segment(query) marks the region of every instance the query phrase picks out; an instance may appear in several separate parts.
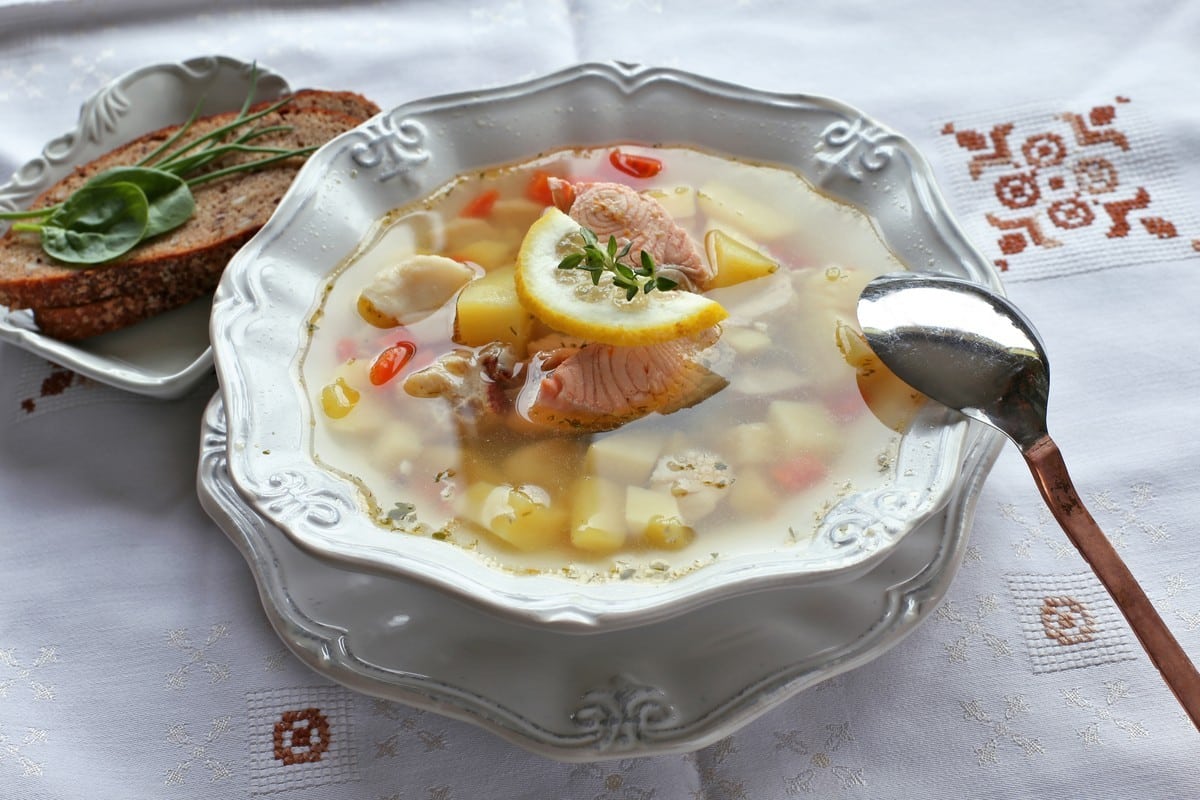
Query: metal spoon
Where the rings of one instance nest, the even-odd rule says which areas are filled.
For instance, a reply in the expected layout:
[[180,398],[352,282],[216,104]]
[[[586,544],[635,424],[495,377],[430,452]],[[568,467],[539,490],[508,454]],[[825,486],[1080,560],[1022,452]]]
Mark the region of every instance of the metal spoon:
[[929,397],[1003,432],[1019,447],[1052,514],[1115,601],[1151,659],[1195,725],[1200,729],[1200,674],[1078,496],[1058,448],[1047,432],[1049,369],[1044,349],[1033,326],[1010,302],[979,285],[957,278],[903,273],[882,276],[871,281],[862,292],[857,307],[859,323],[872,351],[904,382]]

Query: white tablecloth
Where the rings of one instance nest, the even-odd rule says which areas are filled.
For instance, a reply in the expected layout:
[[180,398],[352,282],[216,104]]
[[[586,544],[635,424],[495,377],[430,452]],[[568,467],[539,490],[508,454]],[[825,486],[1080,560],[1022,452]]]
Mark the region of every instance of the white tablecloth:
[[[212,378],[179,401],[146,400],[86,380],[5,344],[0,360],[0,798],[359,798],[367,800],[502,798],[1188,798],[1200,796],[1199,738],[1095,581],[1048,515],[1015,448],[1003,452],[981,496],[970,547],[945,601],[916,632],[876,660],[793,698],[714,746],[693,754],[570,765],[542,759],[470,725],[355,693],[312,672],[290,654],[268,625],[245,561],[198,505],[194,486],[200,414],[217,386]],[[301,86],[355,89],[387,108],[419,97],[514,82],[582,61],[617,60],[676,67],[760,89],[835,95],[916,141],[932,162],[951,208],[979,248],[1002,268],[1008,293],[1038,325],[1053,365],[1050,424],[1081,493],[1187,650],[1200,656],[1200,584],[1195,516],[1200,480],[1200,318],[1194,308],[1200,293],[1200,4],[1184,2],[1061,4],[1020,0],[1002,4],[656,0],[265,2],[0,2],[0,174],[7,175],[73,125],[81,102],[107,81],[137,66],[214,53],[261,61]],[[320,768],[291,774],[255,725],[261,710],[316,708],[337,726],[344,746]],[[1050,597],[1072,613],[1043,615]]]

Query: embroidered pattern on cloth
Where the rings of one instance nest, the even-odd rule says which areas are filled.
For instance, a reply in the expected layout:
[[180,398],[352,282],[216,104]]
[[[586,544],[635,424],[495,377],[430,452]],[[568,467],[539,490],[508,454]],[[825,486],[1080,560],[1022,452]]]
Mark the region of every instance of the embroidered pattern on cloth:
[[639,785],[637,781],[641,777],[653,774],[653,769],[648,769],[644,759],[620,759],[579,764],[571,769],[566,787],[572,797],[587,797],[593,800],[652,800],[656,795],[656,789],[652,786]]
[[1190,610],[1179,606],[1179,598],[1185,597],[1191,582],[1185,573],[1173,573],[1166,576],[1164,581],[1165,591],[1165,596],[1152,599],[1165,617],[1172,617],[1178,620],[1180,624],[1175,626],[1179,632],[1192,632],[1200,629],[1200,610]]
[[187,660],[178,668],[165,676],[167,685],[174,690],[181,690],[186,687],[194,671],[198,669],[207,674],[212,685],[220,683],[230,678],[230,668],[227,662],[217,660],[212,651],[216,649],[216,645],[230,635],[227,623],[216,623],[211,626],[203,643],[199,645],[194,643],[187,629],[173,629],[166,633],[167,643],[187,656]]
[[1137,659],[1139,651],[1129,634],[1126,623],[1104,588],[1090,571],[1071,575],[1011,575],[1006,578],[1017,606],[1018,616],[1034,673],[1044,673]]
[[422,725],[421,721],[426,718],[426,712],[376,698],[372,702],[370,712],[372,716],[379,716],[399,723],[399,730],[381,741],[375,741],[375,759],[404,757],[412,752],[410,743],[414,738],[420,748],[420,752],[427,753],[446,749],[449,743],[449,737],[446,730],[430,730]]
[[185,724],[172,725],[167,732],[167,741],[179,748],[182,754],[181,760],[173,767],[165,772],[164,785],[171,786],[185,783],[193,767],[201,766],[207,771],[209,783],[230,779],[233,773],[227,762],[218,758],[214,747],[221,738],[231,731],[231,717],[226,715],[210,719],[208,731],[200,740],[192,736]]
[[[42,647],[28,665],[17,656],[15,649],[0,650],[0,712],[4,712],[4,701],[21,694],[36,702],[53,702],[56,696],[54,686],[44,680],[41,674],[45,667],[58,661],[56,650],[52,647]],[[30,753],[36,753],[36,747],[48,741],[49,735],[45,729],[28,726],[19,727],[12,724],[14,714],[10,711],[0,714],[0,776],[10,773],[15,766],[22,777],[40,777],[43,773],[43,764],[35,759]],[[0,785],[7,779],[0,777]]]
[[1012,655],[1012,647],[1007,639],[994,632],[996,627],[992,616],[1000,610],[997,596],[991,593],[975,597],[974,609],[968,609],[962,601],[948,600],[938,607],[934,619],[940,622],[952,624],[961,632],[956,638],[942,643],[950,663],[967,663],[974,645],[979,644],[987,648],[995,660]]
[[791,797],[806,794],[822,795],[831,789],[846,790],[867,787],[867,783],[864,768],[847,765],[844,753],[838,753],[843,747],[855,741],[849,722],[827,723],[822,733],[809,743],[795,730],[779,731],[775,733],[775,751],[787,750],[800,755],[810,755],[810,766],[796,774],[786,777],[784,782],[786,794]]
[[981,700],[960,701],[963,719],[973,721],[983,727],[986,737],[982,744],[974,750],[978,764],[982,766],[1001,764],[1001,749],[1011,746],[1026,757],[1043,756],[1046,751],[1039,738],[1021,732],[1017,726],[1018,720],[1031,709],[1025,695],[1005,695],[1002,712],[993,712]]
[[[1154,487],[1147,482],[1141,481],[1130,484],[1127,498],[1119,500],[1108,490],[1090,493],[1086,498],[1087,505],[1098,517],[1107,537],[1119,552],[1138,539],[1155,545],[1169,541],[1173,536],[1164,526],[1145,513],[1155,500]],[[1015,554],[1024,559],[1030,559],[1043,552],[1049,552],[1056,561],[1067,560],[1079,562],[1078,552],[1063,533],[1044,505],[1039,505],[1028,518],[1013,504],[999,504],[1000,513],[1022,529],[1020,538],[1014,537],[1012,546]]]
[[699,779],[700,787],[692,796],[698,800],[703,797],[714,796],[733,798],[740,800],[748,800],[748,794],[744,782],[729,776],[726,771],[729,765],[728,760],[739,751],[733,736],[729,736],[708,747],[686,756],[694,763]]
[[1123,704],[1135,696],[1125,681],[1105,681],[1103,699],[1097,702],[1091,698],[1097,693],[1094,686],[1063,689],[1062,695],[1067,707],[1073,710],[1081,710],[1091,718],[1084,727],[1076,730],[1085,747],[1089,748],[1110,743],[1109,734],[1115,733],[1120,741],[1125,741],[1149,737],[1149,730],[1140,722],[1123,715],[1122,707],[1131,710]]
[[941,154],[951,166],[949,182],[969,236],[1010,280],[1027,280],[1200,255],[1200,225],[1181,191],[1172,157],[1154,124],[1126,97],[1115,97],[1090,106],[1077,103],[962,118],[943,124],[937,141]]
[[286,792],[359,780],[356,749],[352,742],[352,696],[348,691],[337,687],[311,687],[307,688],[266,690],[247,693],[249,764],[249,782],[252,795]]

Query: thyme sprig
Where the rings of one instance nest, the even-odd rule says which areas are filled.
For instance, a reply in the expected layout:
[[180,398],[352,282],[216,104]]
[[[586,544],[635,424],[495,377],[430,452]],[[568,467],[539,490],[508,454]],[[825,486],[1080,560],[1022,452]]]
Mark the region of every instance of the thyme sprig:
[[[12,230],[39,233],[43,250],[58,261],[83,267],[99,264],[119,257],[147,239],[175,229],[185,223],[196,211],[192,187],[226,176],[258,169],[286,159],[310,155],[317,147],[287,148],[261,146],[252,142],[268,135],[289,131],[291,127],[277,125],[257,127],[252,124],[287,104],[290,96],[250,114],[257,88],[258,74],[256,66],[252,69],[249,89],[238,115],[230,122],[206,134],[185,141],[185,137],[199,117],[203,99],[195,107],[187,121],[165,141],[135,165],[113,167],[94,176],[62,202],[34,210],[0,213],[0,220],[13,220]],[[218,160],[235,153],[255,155],[254,159],[222,167]]]
[[558,265],[558,270],[580,269],[589,273],[593,285],[597,285],[605,273],[611,274],[613,284],[625,291],[627,301],[631,301],[639,294],[649,294],[652,290],[667,291],[677,288],[677,282],[658,273],[658,268],[652,255],[643,248],[636,262],[630,259],[632,241],[621,246],[615,236],[610,236],[606,245],[602,247],[594,231],[582,226],[578,229],[582,244],[580,249],[565,256]]

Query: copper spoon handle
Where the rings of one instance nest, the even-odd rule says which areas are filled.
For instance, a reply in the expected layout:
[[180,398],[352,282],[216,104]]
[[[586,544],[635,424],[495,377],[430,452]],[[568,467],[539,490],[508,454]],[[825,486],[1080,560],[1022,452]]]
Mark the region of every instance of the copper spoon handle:
[[1024,450],[1023,454],[1049,508],[1067,535],[1112,597],[1130,625],[1149,657],[1196,727],[1200,729],[1200,674],[1153,606],[1137,581],[1083,504],[1072,483],[1057,445],[1046,434]]

